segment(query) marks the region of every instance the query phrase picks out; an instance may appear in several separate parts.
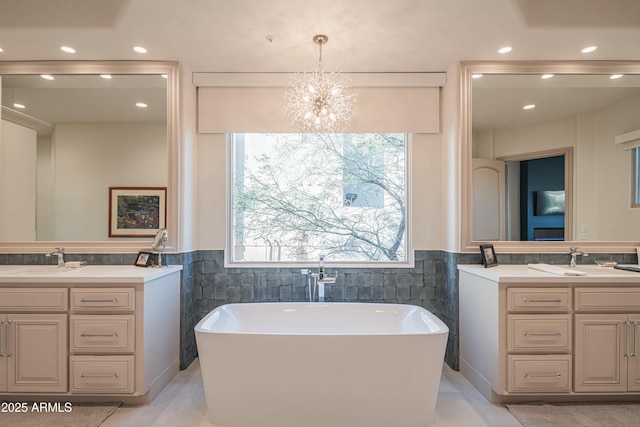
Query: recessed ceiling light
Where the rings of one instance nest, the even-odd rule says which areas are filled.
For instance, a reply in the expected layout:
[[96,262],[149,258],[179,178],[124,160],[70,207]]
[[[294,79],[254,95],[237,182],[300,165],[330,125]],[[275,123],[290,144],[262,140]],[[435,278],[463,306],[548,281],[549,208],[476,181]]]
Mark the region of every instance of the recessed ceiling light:
[[597,50],[597,46],[591,46],[583,48],[581,52],[584,53],[589,53],[594,51]]
[[168,74],[161,74],[161,77],[167,79],[168,79]]
[[137,102],[135,105],[140,108],[147,108],[147,104],[142,102]]
[[76,50],[68,46],[61,46],[60,49],[65,52],[68,53],[75,53],[76,51]]
[[609,77],[609,78],[613,80],[614,79],[618,79],[624,76],[622,75],[624,74],[614,74]]
[[104,79],[110,79],[113,77],[109,74],[100,74],[100,77]]
[[473,74],[472,73],[471,78],[476,79],[480,78],[484,75],[483,74],[477,73],[475,74]]
[[512,47],[510,46],[505,46],[497,50],[499,51],[497,52],[502,54],[510,52],[512,49]]
[[527,110],[533,109],[537,106],[534,104],[529,104],[522,107],[524,108],[522,109]]
[[139,46],[135,46],[134,48],[133,46],[133,50],[139,53],[147,53],[147,50],[143,47]]
[[18,103],[14,103],[13,106],[16,108],[22,109],[26,108],[26,106],[22,104]]
[[51,75],[46,74],[42,74],[41,76],[43,79],[50,80],[54,80],[54,77]]
[[554,77],[554,74],[544,74],[540,77],[543,79],[548,79]]
[[2,47],[1,49],[0,47],[0,53],[4,52],[3,51]]

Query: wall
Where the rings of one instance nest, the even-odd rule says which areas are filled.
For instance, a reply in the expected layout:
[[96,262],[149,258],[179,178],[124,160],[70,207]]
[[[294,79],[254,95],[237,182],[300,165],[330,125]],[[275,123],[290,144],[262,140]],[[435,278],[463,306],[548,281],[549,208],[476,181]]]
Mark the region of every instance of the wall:
[[36,219],[35,215],[36,201],[36,131],[1,119],[0,130],[0,240],[7,241],[30,241],[35,240],[36,232]]
[[39,159],[39,180],[54,184],[49,193],[39,192],[38,206],[50,206],[50,215],[40,218],[39,224],[44,230],[48,230],[47,240],[77,241],[108,240],[109,187],[118,186],[143,187],[167,185],[167,172],[166,123],[147,122],[143,123],[63,123],[56,125],[49,148],[45,139],[40,142],[52,156],[48,163],[43,157]]

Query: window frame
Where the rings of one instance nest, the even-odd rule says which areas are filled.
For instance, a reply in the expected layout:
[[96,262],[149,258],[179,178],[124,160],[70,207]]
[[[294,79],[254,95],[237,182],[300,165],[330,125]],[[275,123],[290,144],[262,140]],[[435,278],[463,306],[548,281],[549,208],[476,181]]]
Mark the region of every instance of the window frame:
[[640,146],[637,146],[631,149],[631,177],[630,206],[632,208],[640,208]]
[[[251,132],[235,132],[226,134],[226,159],[227,163],[226,178],[226,239],[224,255],[224,268],[292,268],[307,267],[318,263],[312,260],[302,261],[237,261],[233,259],[233,178],[234,164],[233,135],[241,133],[253,133]],[[413,268],[415,264],[414,250],[412,240],[412,175],[411,171],[412,159],[412,134],[404,132],[406,145],[405,152],[405,221],[406,261],[333,261],[329,258],[325,260],[325,265],[330,268]]]

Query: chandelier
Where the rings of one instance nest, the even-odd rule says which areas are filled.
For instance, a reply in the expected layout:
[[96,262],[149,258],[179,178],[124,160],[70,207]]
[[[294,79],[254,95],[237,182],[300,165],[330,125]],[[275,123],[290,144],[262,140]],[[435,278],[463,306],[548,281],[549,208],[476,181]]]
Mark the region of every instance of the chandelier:
[[327,43],[328,39],[327,35],[317,35],[313,37],[313,42],[319,46],[319,59],[317,67],[313,72],[297,73],[286,92],[286,111],[292,125],[298,132],[309,133],[335,133],[343,131],[349,124],[355,114],[356,94],[350,90],[347,82],[336,72],[329,72],[324,69],[322,61],[322,46]]

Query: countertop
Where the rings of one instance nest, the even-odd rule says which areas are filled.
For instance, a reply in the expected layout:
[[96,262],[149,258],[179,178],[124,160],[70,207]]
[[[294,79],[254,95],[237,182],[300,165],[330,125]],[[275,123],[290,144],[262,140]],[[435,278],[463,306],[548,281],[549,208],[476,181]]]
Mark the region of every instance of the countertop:
[[0,265],[0,284],[40,283],[144,283],[183,270],[181,265],[166,266],[161,268],[143,267],[138,267],[131,265],[90,265],[78,268],[61,268],[49,265]]
[[485,268],[481,265],[458,265],[458,270],[501,283],[525,283],[536,282],[561,284],[564,283],[597,283],[601,284],[632,283],[636,283],[640,284],[640,273],[621,270],[610,267],[599,267],[595,265],[580,265],[575,269],[587,274],[583,276],[563,276],[531,269],[526,265],[500,265],[489,268]]

